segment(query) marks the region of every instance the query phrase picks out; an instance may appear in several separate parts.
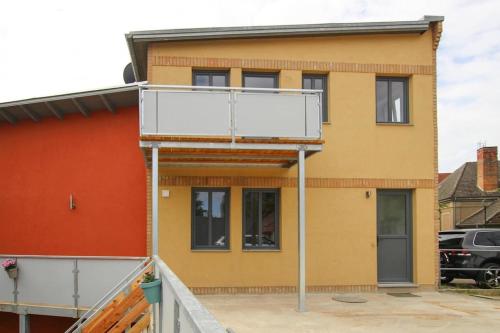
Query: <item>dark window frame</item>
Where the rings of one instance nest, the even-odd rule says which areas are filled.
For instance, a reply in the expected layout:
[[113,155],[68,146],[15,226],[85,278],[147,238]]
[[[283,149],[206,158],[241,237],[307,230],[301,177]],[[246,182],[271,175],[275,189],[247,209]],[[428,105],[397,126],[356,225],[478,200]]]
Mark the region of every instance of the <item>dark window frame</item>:
[[481,233],[492,234],[491,236],[492,238],[494,234],[500,233],[500,231],[478,231],[474,236],[473,242],[472,242],[474,246],[483,247],[500,247],[500,245],[496,245],[494,239],[496,238],[488,239],[489,240],[493,242],[493,245],[485,245],[477,243],[476,244],[476,239],[477,239],[479,234]]
[[192,85],[197,87],[196,82],[196,76],[197,74],[204,75],[208,75],[209,77],[209,85],[207,86],[201,86],[204,87],[208,87],[213,86],[213,75],[224,75],[225,79],[225,87],[229,87],[229,71],[227,70],[193,70],[192,73]]
[[[329,123],[330,121],[328,103],[328,74],[310,74],[306,73],[302,75],[302,89],[304,89],[305,83],[305,79],[311,79],[312,84],[314,79],[321,79],[323,82],[322,105],[322,122],[325,123]],[[311,85],[311,89],[318,89],[312,86],[314,85]]]
[[[281,226],[280,228],[281,220],[280,218],[281,214],[281,188],[242,188],[242,250],[256,250],[260,251],[265,250],[281,250]],[[246,209],[245,201],[246,193],[250,192],[254,192],[261,193],[259,197],[259,246],[246,246]],[[262,193],[266,193],[273,193],[276,195],[275,222],[275,228],[276,238],[274,246],[262,246],[262,213]]]
[[[230,188],[226,187],[192,187],[191,190],[191,250],[230,250],[230,197],[231,193]],[[226,241],[225,246],[205,245],[196,245],[196,229],[195,198],[194,194],[196,191],[205,192],[225,192],[227,200],[226,199],[225,216],[225,225]],[[211,217],[212,201],[210,193],[209,195],[209,201],[208,205],[209,209],[209,225],[208,229],[211,233]],[[209,244],[211,243],[210,234],[209,235]]]
[[243,71],[242,74],[242,87],[245,88],[257,88],[255,87],[247,87],[246,84],[246,78],[247,76],[258,77],[271,77],[274,79],[273,82],[273,89],[279,89],[279,72],[261,72]]
[[[409,96],[409,77],[377,76],[375,82],[375,117],[376,123],[381,124],[410,124]],[[402,82],[404,87],[404,94],[405,102],[403,105],[404,109],[402,113],[402,121],[399,122],[395,121],[378,121],[377,102],[377,82],[382,81],[388,82],[388,94],[387,98],[388,102],[386,111],[389,119],[390,115],[389,108],[392,92],[392,82]]]

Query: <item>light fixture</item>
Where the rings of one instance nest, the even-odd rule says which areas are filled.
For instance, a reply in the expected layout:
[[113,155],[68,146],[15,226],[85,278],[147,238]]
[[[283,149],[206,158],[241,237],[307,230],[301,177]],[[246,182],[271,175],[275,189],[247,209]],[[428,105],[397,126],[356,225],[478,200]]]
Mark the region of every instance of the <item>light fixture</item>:
[[69,209],[72,210],[76,209],[76,205],[74,200],[73,195],[74,194],[70,193],[69,200]]

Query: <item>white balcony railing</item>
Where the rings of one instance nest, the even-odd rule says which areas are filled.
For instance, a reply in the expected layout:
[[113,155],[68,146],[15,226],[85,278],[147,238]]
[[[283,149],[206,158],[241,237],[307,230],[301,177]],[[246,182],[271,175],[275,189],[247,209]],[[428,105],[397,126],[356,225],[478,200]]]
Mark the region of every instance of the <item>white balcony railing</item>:
[[10,279],[5,272],[0,272],[0,309],[13,312],[25,311],[29,313],[67,316],[77,316],[92,306],[111,288],[145,260],[140,257],[80,257],[58,256],[32,256],[0,255],[0,261],[6,258],[16,258],[19,270],[17,279]]
[[141,135],[192,136],[202,136],[262,138],[320,139],[322,119],[321,90],[287,89],[242,88],[226,87],[174,86],[142,85],[140,91],[141,96],[140,109],[140,129]]

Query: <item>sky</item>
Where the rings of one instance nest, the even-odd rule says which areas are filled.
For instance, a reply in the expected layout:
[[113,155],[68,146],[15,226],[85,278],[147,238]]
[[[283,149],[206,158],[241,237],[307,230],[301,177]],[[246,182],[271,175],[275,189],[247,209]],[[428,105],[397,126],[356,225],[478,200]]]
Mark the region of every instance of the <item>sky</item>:
[[500,146],[500,0],[420,0],[416,1],[396,0],[255,0],[251,1],[229,0],[180,0],[156,1],[104,0],[40,1],[17,0],[0,2],[0,102],[88,89],[119,85],[123,83],[122,74],[124,66],[130,61],[124,36],[126,32],[137,30],[229,26],[399,20],[418,20],[424,15],[445,15],[444,31],[438,52],[438,111],[439,133],[439,172],[453,171],[466,161],[475,161],[478,143]]

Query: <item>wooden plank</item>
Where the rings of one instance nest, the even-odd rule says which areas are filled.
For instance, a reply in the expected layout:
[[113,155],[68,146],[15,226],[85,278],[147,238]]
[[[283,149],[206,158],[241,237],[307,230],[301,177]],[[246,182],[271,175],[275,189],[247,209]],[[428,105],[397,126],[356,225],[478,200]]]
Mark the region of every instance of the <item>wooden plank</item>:
[[[92,332],[101,332],[110,327],[119,320],[127,309],[139,301],[143,295],[142,289],[139,286],[142,281],[143,275],[141,275],[136,277],[134,281],[130,285],[130,291],[127,296],[122,292],[112,301],[108,305],[102,312],[91,320],[83,329],[83,333]],[[144,272],[152,272],[152,266],[151,266]]]
[[177,142],[230,142],[233,140],[229,137],[216,137],[218,136],[211,137],[195,136],[197,137],[189,136],[173,136],[151,135],[144,135],[140,137],[140,140],[145,141],[154,141]]
[[226,163],[249,164],[285,164],[291,162],[287,159],[250,159],[226,158],[188,158],[180,157],[178,158],[160,158],[158,162],[169,163]]
[[126,332],[129,333],[140,333],[142,330],[147,328],[150,324],[151,319],[151,315],[150,312],[149,312],[142,316],[142,317],[133,327]]
[[[214,149],[192,148],[160,148],[159,151],[160,154],[178,154],[201,155],[231,155],[254,156],[280,156],[295,157],[297,156],[297,152],[293,150],[263,150],[233,149]],[[146,151],[146,156],[150,157],[151,155],[150,150]]]
[[313,145],[322,144],[326,141],[323,140],[309,139],[298,139],[276,138],[268,138],[264,139],[258,138],[236,138],[235,142],[240,143],[246,143],[269,144],[306,144]]
[[110,313],[114,311],[119,303],[126,297],[123,293],[120,293],[116,298],[112,300],[108,306],[102,310],[99,314],[86,323],[85,326],[82,331],[85,333],[94,331],[94,328],[97,326],[110,315]]
[[150,306],[146,299],[143,297],[136,305],[119,320],[119,322],[114,325],[108,332],[111,333],[115,332],[116,333],[121,333],[134,321]]
[[144,295],[142,289],[137,287],[132,290],[130,294],[113,306],[111,306],[111,311],[106,312],[104,315],[90,325],[85,327],[83,333],[91,333],[104,332],[106,331],[122,318],[126,311],[131,307],[138,303],[142,299]]
[[[173,136],[151,135],[144,135],[140,137],[140,140],[145,141],[153,141],[176,142],[223,142],[227,143],[233,140],[229,137],[220,137],[186,136]],[[247,143],[270,144],[323,144],[325,140],[311,139],[299,139],[277,138],[245,138],[239,137],[234,140],[238,143]]]

